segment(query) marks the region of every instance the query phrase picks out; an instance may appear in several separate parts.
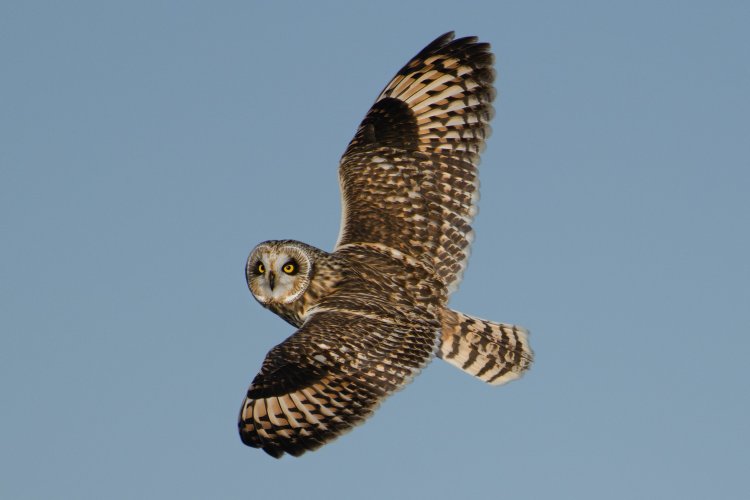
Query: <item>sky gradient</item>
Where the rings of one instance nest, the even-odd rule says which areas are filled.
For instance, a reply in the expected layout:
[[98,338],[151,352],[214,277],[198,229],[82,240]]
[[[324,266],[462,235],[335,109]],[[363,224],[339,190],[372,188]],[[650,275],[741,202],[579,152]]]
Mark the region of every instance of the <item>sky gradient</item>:
[[[0,433],[0,497],[9,499],[414,498],[746,499],[750,435],[747,360],[750,355],[750,31],[750,8],[746,2],[397,2],[386,0],[362,7],[331,2],[3,2],[0,8],[0,229],[0,392],[3,397]],[[268,350],[293,332],[291,327],[253,301],[244,281],[244,262],[252,247],[265,239],[294,238],[331,251],[339,229],[338,159],[373,100],[394,73],[433,38],[448,30],[490,41],[497,56],[496,115],[481,169],[482,196],[470,266],[450,304],[461,312],[529,327],[537,361],[525,378],[500,388],[486,386],[437,359],[405,390],[388,400],[368,423],[313,454],[278,461],[240,444],[235,423],[243,395]]]

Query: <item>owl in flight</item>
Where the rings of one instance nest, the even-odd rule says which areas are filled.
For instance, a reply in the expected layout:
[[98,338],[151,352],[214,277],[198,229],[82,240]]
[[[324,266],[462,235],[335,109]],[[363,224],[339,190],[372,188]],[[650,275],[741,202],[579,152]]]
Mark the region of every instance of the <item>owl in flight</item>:
[[498,385],[518,378],[533,362],[524,328],[475,318],[448,308],[449,295],[457,288],[467,263],[478,194],[478,165],[493,114],[493,57],[489,44],[478,42],[476,37],[455,39],[451,32],[437,38],[408,62],[385,87],[363,120],[340,161],[339,174],[343,213],[339,237],[331,253],[294,240],[265,241],[250,252],[245,273],[250,291],[260,303],[297,328],[296,332],[269,352],[247,392],[239,414],[239,431],[242,442],[278,458],[287,453],[296,456],[317,448],[353,428],[370,416],[384,399],[410,382],[435,355],[487,383]]

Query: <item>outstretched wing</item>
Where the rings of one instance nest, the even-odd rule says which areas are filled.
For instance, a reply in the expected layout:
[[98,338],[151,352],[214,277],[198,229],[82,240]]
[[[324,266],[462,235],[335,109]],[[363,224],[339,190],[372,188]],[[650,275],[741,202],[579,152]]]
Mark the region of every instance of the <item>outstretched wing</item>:
[[321,311],[316,313],[294,334],[269,352],[260,371],[249,388],[239,416],[239,431],[242,440],[246,445],[262,449],[278,459],[286,452],[296,456],[319,447],[349,430],[366,419],[386,397],[407,384],[431,358],[437,346],[436,330],[429,325],[399,325],[389,318],[380,319],[351,312]]
[[381,93],[363,121],[341,160],[339,173],[342,195],[342,224],[336,248],[355,243],[378,243],[426,261],[451,292],[457,287],[466,264],[472,237],[471,223],[476,213],[479,156],[490,130],[488,124],[493,114],[494,82],[493,59],[489,44],[477,42],[475,36],[453,40],[453,32],[437,38],[403,67]]

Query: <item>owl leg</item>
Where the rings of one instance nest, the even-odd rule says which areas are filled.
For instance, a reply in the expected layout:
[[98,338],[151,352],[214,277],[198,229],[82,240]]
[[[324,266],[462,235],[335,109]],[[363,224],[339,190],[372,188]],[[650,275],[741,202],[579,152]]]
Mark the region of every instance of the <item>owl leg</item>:
[[467,373],[493,385],[499,385],[520,377],[532,364],[533,354],[528,343],[528,331],[516,325],[497,323],[469,316],[446,308],[442,315],[442,341],[438,353],[439,357]]

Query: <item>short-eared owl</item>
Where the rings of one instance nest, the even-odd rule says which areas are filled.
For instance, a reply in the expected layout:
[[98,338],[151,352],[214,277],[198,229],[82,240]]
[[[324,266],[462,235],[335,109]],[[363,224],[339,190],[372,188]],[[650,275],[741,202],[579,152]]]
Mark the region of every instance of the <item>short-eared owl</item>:
[[267,241],[258,245],[247,259],[246,276],[253,297],[299,330],[269,352],[248,390],[238,418],[241,441],[279,458],[285,453],[297,456],[323,445],[365,420],[386,397],[405,386],[435,355],[485,382],[498,385],[517,378],[531,365],[532,355],[524,328],[478,319],[447,308],[448,297],[457,287],[466,266],[478,196],[478,164],[493,113],[493,57],[488,44],[471,37],[456,39],[451,32],[434,40],[402,68],[379,95],[340,160],[339,173],[343,213],[339,237],[332,254],[297,241]]

